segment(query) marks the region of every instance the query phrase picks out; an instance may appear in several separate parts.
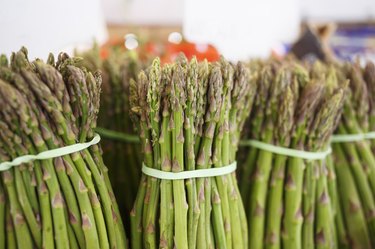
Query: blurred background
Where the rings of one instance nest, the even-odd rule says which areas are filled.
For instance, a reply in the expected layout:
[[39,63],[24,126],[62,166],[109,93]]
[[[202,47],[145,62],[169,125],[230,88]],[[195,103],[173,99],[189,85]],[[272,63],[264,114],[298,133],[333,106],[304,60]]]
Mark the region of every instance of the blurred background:
[[31,59],[38,57],[45,59],[51,50],[54,54],[64,50],[72,54],[75,49],[82,50],[89,48],[95,43],[103,48],[101,52],[105,55],[107,46],[119,46],[125,49],[144,51],[161,57],[166,62],[174,58],[178,52],[182,51],[188,56],[195,55],[214,60],[220,53],[232,60],[242,60],[255,57],[283,56],[292,50],[303,56],[313,54],[318,57],[322,54],[330,54],[336,58],[350,60],[356,58],[375,60],[375,0],[267,0],[258,1],[250,0],[117,0],[67,0],[63,1],[51,0],[0,0],[0,52],[8,55],[22,46],[28,47]]

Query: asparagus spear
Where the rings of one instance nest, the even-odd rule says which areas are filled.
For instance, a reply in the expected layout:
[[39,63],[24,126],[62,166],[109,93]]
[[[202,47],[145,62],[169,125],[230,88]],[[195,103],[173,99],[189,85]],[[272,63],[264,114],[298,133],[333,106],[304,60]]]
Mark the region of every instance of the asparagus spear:
[[[186,80],[186,104],[184,122],[184,136],[186,143],[186,148],[184,151],[184,156],[187,170],[195,170],[195,155],[194,151],[196,130],[195,131],[194,121],[197,111],[198,77],[198,63],[195,57],[190,62],[188,69],[188,74]],[[186,185],[188,200],[188,207],[190,207],[188,210],[188,248],[196,248],[196,235],[198,226],[199,214],[199,209],[197,196],[196,189],[196,179],[187,179],[185,183]]]
[[4,189],[2,185],[2,183],[0,183],[0,233],[2,238],[3,238],[0,242],[0,246],[1,248],[5,248],[6,242],[6,234],[5,230],[6,218],[6,204],[5,200],[6,200]]
[[[253,238],[250,242],[250,247],[259,248],[263,248],[264,235],[260,236],[254,236],[257,231],[264,231],[266,202],[267,195],[268,183],[271,172],[272,158],[273,156],[271,152],[263,151],[259,151],[254,172],[254,177],[251,189],[251,196],[250,200],[252,204],[250,206],[250,213],[253,217],[250,221],[250,237]],[[269,90],[269,97],[266,109],[265,118],[263,126],[265,130],[261,133],[265,136],[260,138],[270,144],[273,140],[273,132],[277,109],[280,103],[279,102],[280,95],[283,95],[286,88],[290,81],[287,75],[283,69],[280,69],[277,73],[274,79],[267,79],[272,81]]]
[[[136,195],[140,178],[141,150],[137,140],[127,140],[131,135],[136,133],[131,121],[130,106],[130,83],[131,79],[135,80],[143,64],[135,51],[125,51],[119,48],[114,48],[110,50],[108,56],[102,57],[98,46],[94,46],[92,49],[79,55],[86,59],[79,63],[92,70],[100,70],[103,75],[103,91],[101,95],[101,105],[98,119],[99,127],[97,130],[102,136],[103,140],[103,154],[104,160],[109,169],[109,177],[114,188],[114,193],[118,200],[120,208],[127,232],[130,232],[130,226],[129,213],[133,205]],[[124,136],[125,140],[119,139]]]
[[[170,108],[170,104],[168,100],[168,96],[170,92],[167,86],[168,82],[170,82],[172,75],[172,67],[166,66],[163,70],[162,77],[163,91],[162,115],[162,126],[159,139],[160,147],[161,170],[165,171],[170,172],[172,168],[171,145],[171,128],[170,126],[171,122],[170,115],[171,113]],[[174,226],[173,191],[172,184],[172,180],[161,180],[160,188],[161,193],[160,210],[160,248],[173,248],[173,231],[172,227]]]
[[[281,224],[283,189],[285,166],[288,157],[281,155],[276,155],[274,161],[274,168],[272,171],[270,182],[270,189],[268,194],[266,216],[265,241],[265,247],[270,248],[280,248],[281,244],[280,242],[281,236]],[[280,114],[277,119],[276,123],[277,127],[274,133],[278,145],[286,147],[289,146],[290,138],[289,134],[290,134],[292,127],[292,123],[287,121],[293,118],[295,111],[296,103],[298,96],[298,82],[295,75],[294,75],[290,84],[286,89],[285,96],[280,106]],[[286,77],[292,77],[288,71]],[[273,215],[278,214],[280,215]]]

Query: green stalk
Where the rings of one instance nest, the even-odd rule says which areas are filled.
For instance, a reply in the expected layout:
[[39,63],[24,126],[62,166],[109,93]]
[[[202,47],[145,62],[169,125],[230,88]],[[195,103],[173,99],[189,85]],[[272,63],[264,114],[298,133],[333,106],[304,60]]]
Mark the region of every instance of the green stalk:
[[71,184],[63,162],[62,158],[54,158],[54,164],[59,181],[62,187],[63,195],[64,193],[65,200],[69,208],[67,217],[69,217],[68,221],[72,228],[79,244],[81,248],[85,248],[85,240],[83,232],[81,228],[82,221],[79,209],[77,200],[75,194],[75,192]]
[[[279,249],[281,246],[281,238],[282,230],[281,232],[283,205],[283,191],[285,176],[285,171],[288,158],[283,155],[275,155],[273,165],[269,186],[269,191],[267,199],[265,242],[265,248]],[[285,91],[283,100],[280,105],[280,108],[276,123],[276,127],[274,135],[276,143],[284,147],[288,147],[291,139],[290,134],[294,123],[288,121],[294,118],[298,95],[298,83],[295,78],[291,79],[288,79],[289,74],[286,72],[287,81],[288,80],[292,81],[290,83]]]
[[197,244],[196,248],[207,248],[206,246],[206,242],[205,223],[205,219],[204,217],[206,216],[205,211],[205,198],[204,191],[205,193],[204,181],[199,181],[199,178],[197,182],[197,187],[198,191],[197,193],[198,197],[200,214],[199,216],[197,234]]
[[99,248],[98,231],[97,232],[96,222],[94,216],[94,209],[91,205],[91,202],[88,190],[83,181],[81,177],[78,173],[76,169],[73,168],[73,163],[70,159],[70,157],[64,157],[64,161],[68,176],[71,180],[75,192],[77,196],[78,203],[80,207],[81,213],[82,224],[82,228],[85,238],[87,248]]
[[[194,154],[195,136],[196,131],[194,125],[194,119],[197,112],[196,106],[197,104],[198,76],[198,64],[195,57],[190,62],[187,73],[188,72],[186,84],[186,95],[187,95],[185,111],[184,130],[184,135],[186,147],[184,149],[185,153],[184,155],[186,167],[187,170],[195,170],[195,152]],[[197,196],[196,189],[196,179],[186,179],[185,183],[187,192],[188,202],[188,243],[189,249],[196,249],[196,240],[199,216],[200,211],[199,209]]]
[[206,243],[207,248],[211,248],[214,247],[214,239],[213,230],[211,225],[212,205],[211,201],[212,191],[212,187],[211,178],[204,178],[204,185],[205,193],[204,191],[205,199],[205,214],[206,214],[204,223],[205,223]]
[[[214,149],[212,158],[214,167],[220,167],[229,165],[229,129],[228,118],[230,106],[230,92],[233,87],[233,69],[222,58],[221,63],[221,67],[223,78],[223,100],[220,109],[220,114],[215,133]],[[214,204],[216,208],[213,209],[213,213],[220,207],[220,216],[214,213],[215,218],[215,219],[221,219],[214,222],[224,225],[213,230],[215,239],[219,238],[225,238],[224,243],[216,243],[216,245],[225,245],[225,248],[232,248],[232,234],[228,192],[229,186],[228,187],[230,175],[226,175],[224,176],[216,177],[212,179],[213,191],[216,187],[219,196],[215,197],[215,192],[213,192]]]
[[[146,99],[148,87],[148,83],[147,78],[145,74],[140,74],[138,81],[139,93],[135,88],[135,81],[132,86],[133,90],[133,94],[136,94],[139,98],[140,109],[139,112],[141,113],[140,126],[140,137],[142,142],[144,157],[144,164],[149,167],[153,164],[153,158],[151,140],[151,135],[148,126],[147,122],[148,118],[148,114],[146,111],[146,107],[147,103]],[[151,188],[150,181],[150,177],[145,177],[145,189],[143,193],[142,185],[138,192],[139,198],[136,199],[135,208],[139,205],[143,205],[142,213],[136,212],[139,210],[133,209],[132,213],[134,216],[132,224],[132,231],[142,229],[142,234],[140,235],[146,234],[147,225],[146,222],[146,215],[145,215],[148,211],[150,199],[150,192]],[[136,236],[131,240],[134,241],[133,248],[138,248],[137,245],[140,248],[143,248],[145,240],[140,236],[134,234],[131,236]]]
[[103,173],[99,171],[89,151],[86,150],[82,152],[84,154],[86,163],[89,167],[88,167],[92,173],[95,181],[95,186],[98,191],[101,198],[101,204],[103,208],[102,212],[104,213],[105,221],[106,221],[105,226],[108,234],[109,240],[111,247],[115,247],[116,245],[119,247],[126,247],[126,242],[124,238],[116,238],[115,225],[116,220],[120,218],[120,214],[114,208],[111,200],[108,194],[108,190],[106,185],[102,177]]
[[[74,249],[78,249],[80,248],[77,241],[73,231],[73,229],[69,224],[68,229],[69,245],[70,247],[68,248]],[[67,212],[66,217],[68,217],[68,213]],[[68,219],[66,222],[69,223]]]
[[251,194],[250,193],[251,189],[252,175],[251,175],[254,170],[256,160],[258,157],[259,150],[255,148],[250,148],[247,154],[246,160],[243,164],[247,166],[242,168],[241,176],[242,174],[240,186],[241,195],[246,207],[247,215],[251,215],[247,212],[250,210],[248,205],[250,202],[250,198]]
[[351,248],[371,248],[370,239],[367,227],[365,216],[355,181],[354,176],[351,171],[349,162],[347,161],[345,153],[343,149],[343,145],[333,144],[333,149],[335,157],[335,167],[338,183],[337,181],[339,191],[342,211],[346,226]]
[[[43,173],[43,179],[46,183],[49,190],[54,228],[54,232],[56,235],[55,239],[57,248],[69,248],[69,242],[68,237],[66,220],[64,208],[64,204],[65,200],[64,200],[60,189],[55,171],[53,167],[52,160],[46,160],[41,162]],[[39,148],[43,148],[38,151],[44,151],[48,149],[41,146]]]
[[[249,222],[250,238],[252,238],[250,245],[251,248],[264,248],[265,226],[266,219],[265,214],[267,206],[267,200],[269,180],[272,171],[273,153],[266,151],[259,151],[255,168],[253,172],[253,182],[251,186],[250,201],[250,217],[252,217]],[[275,75],[275,79],[271,79],[272,75],[269,71],[260,79],[262,83],[269,86],[268,93],[268,97],[266,104],[264,119],[260,137],[262,141],[273,144],[274,138],[274,124],[278,115],[278,107],[282,102],[280,104],[280,95],[284,94],[286,87],[290,82],[284,69],[279,69]],[[277,70],[277,68],[271,67],[270,70]],[[256,231],[261,234],[255,236]]]
[[[198,82],[197,101],[197,115],[195,119],[195,124],[194,124],[196,131],[194,151],[196,162],[196,164],[199,160],[199,154],[201,150],[201,143],[203,138],[204,132],[204,122],[206,110],[207,103],[206,99],[206,95],[208,90],[209,78],[211,70],[207,61],[202,62],[204,63],[199,64],[198,76],[199,84]],[[196,243],[196,248],[206,248],[206,235],[204,225],[205,227],[205,198],[204,191],[205,193],[204,181],[201,179],[197,179],[196,184],[196,192],[198,200],[196,211],[197,209],[199,213],[197,222]]]
[[334,166],[335,168],[334,162],[332,156],[329,156],[326,160],[327,170],[328,168],[328,182],[329,196],[330,196],[333,208],[333,212],[335,217],[336,239],[337,238],[336,242],[337,248],[349,248],[349,244],[348,240],[347,229],[345,225],[344,220],[343,212],[341,206],[341,197],[338,192],[337,179]]
[[332,214],[332,210],[330,206],[330,198],[328,194],[327,179],[325,176],[326,173],[325,164],[320,162],[319,167],[319,177],[317,181],[316,192],[317,203],[316,212],[317,222],[316,220],[315,231],[316,229],[315,238],[316,248],[332,248],[335,243],[334,238],[335,238],[333,229],[332,228],[332,222],[334,222],[333,216]]
[[[147,79],[145,74],[140,74],[138,78],[138,82],[132,81],[130,87],[130,100],[132,107],[132,111],[136,114],[133,118],[139,115],[141,119],[135,121],[135,123],[139,122],[140,136],[141,143],[144,156],[144,164],[148,166],[152,165],[153,161],[153,157],[150,142],[150,135],[147,126],[146,121],[145,106],[145,102],[144,98],[146,94],[145,92],[147,88]],[[131,224],[131,231],[132,229],[131,238],[131,244],[132,248],[137,249],[143,248],[143,242],[144,216],[143,214],[147,212],[147,210],[149,199],[149,188],[147,182],[148,177],[144,175],[142,176],[134,206],[130,214]]]
[[[120,204],[127,210],[129,210],[134,198],[133,195],[132,186],[136,186],[137,177],[134,173],[134,157],[128,153],[127,144],[125,147],[123,143],[113,142],[114,150],[118,152],[110,156],[114,161],[108,165],[114,170],[113,180],[115,178],[114,186],[118,186],[115,191],[116,196],[124,196],[124,201]],[[103,64],[103,69],[107,71],[108,75],[108,82],[110,90],[109,101],[111,105],[111,109],[113,110],[113,120],[110,125],[113,130],[123,130],[123,123],[126,118],[122,117],[124,112],[123,109],[125,105],[122,100],[124,100],[122,96],[125,92],[123,88],[123,83],[121,80],[121,67],[122,63],[115,53],[114,55],[109,57]],[[114,165],[125,165],[125,163],[131,167],[117,167]],[[118,189],[126,189],[125,195]],[[127,178],[123,177],[130,173],[131,177]]]
[[[149,167],[161,170],[160,153],[160,146],[158,140],[160,135],[159,126],[160,116],[159,118],[160,96],[160,84],[161,76],[160,63],[157,59],[153,63],[150,75],[147,92],[147,103],[149,107],[149,114],[150,130],[152,138],[153,162]],[[160,189],[159,188],[160,180],[156,178],[150,177],[148,179],[150,186],[150,199],[148,208],[145,214],[145,242],[146,248],[157,248],[156,233],[156,218],[158,210],[159,194]]]
[[[100,127],[112,132],[118,132],[113,136],[121,136],[121,133],[133,134],[135,131],[131,123],[131,112],[129,92],[131,79],[135,79],[143,64],[134,51],[124,51],[123,49],[115,48],[110,49],[108,57],[102,59],[98,47],[95,45],[93,49],[80,55],[87,59],[82,62],[83,66],[92,70],[100,70],[103,75],[103,92],[101,98],[101,103],[98,123]],[[129,213],[136,197],[137,186],[140,179],[140,166],[142,162],[140,156],[141,148],[136,144],[124,141],[118,142],[113,141],[114,137],[103,140],[104,160],[110,170],[110,175],[111,181],[115,189],[115,194],[118,198],[127,231],[129,230]]]
[[[371,145],[366,141],[358,141],[357,140],[356,145],[358,148],[358,155],[366,166],[365,170],[371,189],[372,192],[375,192],[375,158],[371,150]],[[352,108],[348,107],[344,110],[346,110],[345,115],[345,119],[343,122],[345,126],[345,132],[347,132],[351,134],[356,134],[361,133],[363,132],[363,128],[361,128],[359,124],[354,115]],[[347,120],[349,121],[344,121]]]
[[319,163],[314,161],[306,161],[306,168],[304,176],[303,207],[303,211],[304,221],[302,229],[302,248],[310,249],[315,248],[315,237],[314,224],[319,222],[318,218],[316,212],[316,205],[317,199],[316,201],[317,189],[317,181],[325,176],[319,176],[319,171],[318,167]]
[[[11,210],[11,214],[13,217],[13,212],[16,211],[16,217],[13,219],[17,219],[25,223],[30,226],[30,231],[33,241],[32,243],[36,243],[40,248],[41,244],[40,227],[33,212],[27,196],[25,188],[21,174],[21,168],[25,167],[25,165],[22,165],[17,168],[13,169],[12,172],[7,172],[3,174],[4,180],[4,185],[12,187],[7,189],[12,191],[12,193],[8,193],[10,202],[13,200],[10,198],[16,198],[19,204],[15,203],[13,207],[19,206],[20,210]],[[3,132],[0,136],[3,140],[1,142],[8,146],[6,150],[8,155],[10,155],[14,158],[17,157],[16,151],[9,141],[16,141],[14,134],[10,131],[8,126],[3,123],[0,123]],[[7,185],[6,183],[8,175],[8,179],[12,179],[10,183],[15,185]],[[29,229],[25,227],[24,231],[26,232]]]
[[22,175],[23,183],[25,186],[26,193],[32,209],[34,213],[34,215],[38,215],[39,213],[39,208],[37,195],[36,184],[35,174],[31,168],[29,167],[27,168],[23,168],[21,172],[22,172]]
[[136,199],[134,205],[134,206],[130,214],[131,228],[131,245],[133,249],[142,249],[143,244],[142,239],[143,238],[142,233],[142,220],[143,206],[143,202],[145,197],[147,181],[146,176],[142,176]]
[[41,215],[42,235],[42,239],[43,237],[42,246],[45,248],[54,248],[53,225],[51,207],[51,202],[49,196],[48,189],[45,182],[44,183],[40,164],[36,162],[35,161],[34,166],[38,188],[38,194],[40,205]]
[[20,169],[15,169],[14,172],[15,184],[18,198],[22,209],[25,216],[26,221],[30,229],[30,231],[33,237],[33,239],[37,247],[41,247],[42,239],[40,231],[41,230],[38,222],[34,214],[26,193],[25,186],[23,183],[23,180],[21,174]]
[[222,208],[220,204],[221,202],[217,186],[215,181],[212,181],[212,193],[213,191],[212,197],[213,211],[212,209],[213,219],[213,231],[215,240],[216,248],[227,248],[226,234],[224,229],[225,227],[223,220]]
[[[7,249],[18,249],[16,239],[13,222],[11,216],[10,211],[10,207],[8,206],[6,206],[5,221],[6,219],[6,237],[3,238],[7,240],[6,241]],[[5,243],[5,240],[4,241]]]
[[[183,124],[184,118],[183,107],[185,99],[183,90],[185,86],[183,84],[185,83],[182,65],[177,64],[172,79],[172,90],[171,95],[172,99],[171,108],[172,109],[171,118],[173,120],[174,126],[172,129],[172,172],[180,172],[184,170],[184,147]],[[184,185],[184,180],[173,180],[173,194],[175,214],[175,245],[177,248],[186,249],[188,248],[187,214],[188,210]]]
[[282,213],[283,205],[282,207],[283,193],[284,177],[285,171],[285,166],[287,161],[287,157],[282,155],[276,155],[274,161],[272,173],[271,177],[267,202],[266,219],[265,244],[265,248],[272,249],[277,249],[281,248],[281,221]]
[[[113,220],[111,214],[108,220],[110,225],[109,234],[107,232],[103,210],[97,196],[95,187],[92,178],[92,171],[87,170],[88,166],[82,157],[79,153],[73,153],[71,158],[78,172],[82,178],[84,184],[87,188],[95,219],[99,242],[101,248],[109,248],[109,243],[115,244],[115,236],[113,232],[113,225],[111,226]],[[86,106],[86,102],[93,101],[99,101],[95,99],[90,99],[89,93],[90,89],[88,88],[97,84],[90,73],[85,73],[78,68],[66,66],[63,74],[66,79],[66,83],[72,85],[71,94],[73,97],[80,96],[81,103],[71,101],[72,110],[80,109],[81,113],[80,120],[82,128],[79,137],[81,141],[86,139],[88,132],[89,125],[87,122],[89,121],[88,106]],[[75,143],[69,135],[69,127],[63,123],[57,120],[63,132],[62,135],[63,141],[68,144]],[[106,192],[103,197],[105,206],[107,203],[105,198],[108,193]],[[107,204],[107,213],[111,212]],[[95,221],[90,219],[90,222]]]
[[[269,92],[270,85],[272,81],[271,67],[269,66],[262,69],[262,73],[257,82],[258,86],[258,93],[255,98],[255,105],[252,111],[251,116],[251,127],[250,134],[252,139],[261,140],[262,138],[262,130],[266,117],[266,111],[268,98],[270,93]],[[251,148],[248,153],[245,165],[242,170],[242,176],[240,188],[241,192],[245,205],[246,209],[248,211],[247,215],[250,216],[255,215],[250,213],[250,208],[249,204],[251,203],[251,191],[253,175],[256,170],[255,168],[257,164],[256,162],[259,157],[261,151],[255,148]]]
[[285,235],[283,235],[283,247],[288,248],[301,248],[302,242],[302,226],[303,222],[302,211],[302,199],[303,179],[303,175],[305,167],[305,164],[302,159],[298,158],[290,158],[287,168],[285,188],[285,202],[284,200],[285,209],[283,225],[285,230]]
[[[160,243],[159,247],[165,249],[169,249],[173,248],[173,235],[174,217],[172,180],[161,180],[160,187],[161,196],[160,211]],[[162,131],[159,139],[161,155],[162,166],[161,167],[163,171],[170,172],[172,167],[171,162],[171,133],[169,125],[170,121],[170,113],[167,101],[164,102],[162,117]],[[170,74],[170,72],[166,72],[166,74]]]
[[[219,108],[221,104],[222,99],[221,98],[222,84],[222,80],[220,68],[217,66],[212,68],[209,84],[208,93],[208,117],[205,121],[203,138],[202,138],[199,155],[197,159],[197,168],[200,169],[210,168],[212,163],[210,163],[212,152],[212,148],[216,125],[217,120],[219,117]],[[211,178],[199,178],[197,182],[198,190],[198,196],[204,193],[204,197],[205,203],[202,202],[200,207],[201,211],[204,209],[204,215],[201,212],[200,221],[204,223],[205,229],[204,227],[206,248],[211,248],[213,245],[210,223],[211,211]],[[202,231],[198,227],[198,237]]]
[[101,156],[99,151],[99,147],[94,145],[95,146],[90,147],[90,150],[93,157],[94,162],[98,165],[100,170],[101,178],[104,178],[104,181],[107,188],[108,194],[108,196],[112,203],[112,213],[114,222],[116,237],[116,241],[117,245],[123,246],[124,248],[128,248],[128,243],[125,235],[125,231],[123,223],[121,217],[118,204],[117,204],[111,184],[111,183],[108,176],[108,168],[104,165],[103,160]]
[[0,184],[0,237],[4,239],[0,240],[0,248],[5,248],[6,242],[6,202],[6,198],[4,190],[1,181]]
[[[303,199],[303,182],[306,166],[306,164],[304,160],[300,158],[290,158],[287,165],[285,178],[284,199],[283,238],[283,247],[294,249],[302,248],[302,230],[304,221],[302,201]],[[300,150],[321,149],[318,145],[314,146],[309,145],[310,139],[314,139],[314,135],[315,130],[311,130],[310,132],[305,132],[316,127],[309,128],[309,125],[321,125],[320,120],[329,120],[326,122],[322,122],[322,124],[327,126],[319,132],[325,136],[322,138],[327,140],[325,132],[329,134],[332,133],[332,129],[331,122],[333,115],[326,117],[320,117],[320,110],[324,114],[332,114],[329,112],[323,112],[324,108],[318,109],[318,106],[325,100],[322,100],[324,89],[320,81],[312,80],[303,87],[296,106],[295,125],[295,129],[291,144],[291,148],[295,148]],[[318,132],[321,127],[317,128]]]
[[52,160],[42,162],[42,166],[44,171],[43,174],[43,178],[46,182],[50,194],[52,213],[56,245],[57,248],[69,248],[69,242],[68,237],[66,220],[64,208],[64,200],[61,192],[57,182],[57,178],[53,171]]
[[[238,63],[234,73],[233,88],[231,94],[231,108],[229,112],[228,124],[229,126],[229,145],[225,145],[224,148],[229,148],[229,163],[232,163],[236,161],[236,154],[239,142],[240,132],[242,129],[246,119],[252,106],[257,82],[257,78],[250,78],[250,73],[242,63]],[[233,248],[248,248],[248,226],[244,206],[241,200],[240,192],[237,183],[236,173],[232,173],[229,179],[229,201],[231,212],[231,223]],[[227,135],[225,131],[224,141],[228,143]]]
[[[249,220],[249,230],[250,244],[250,248],[259,249],[263,248],[265,224],[265,214],[267,194],[268,184],[268,178],[269,180],[272,165],[272,161],[273,153],[266,151],[259,151],[258,158],[256,164],[256,168],[253,174],[254,174],[251,190],[249,205],[249,214],[251,218]],[[266,130],[264,140],[266,143],[270,143],[272,140],[272,128],[267,128],[271,125],[266,125]]]
[[[347,159],[350,163],[350,168],[356,183],[361,200],[363,209],[366,216],[366,220],[368,228],[369,234],[375,234],[375,216],[368,215],[373,213],[375,209],[374,204],[374,197],[368,182],[367,179],[366,173],[365,173],[361,164],[361,160],[359,158],[358,151],[353,143],[346,143],[342,145],[344,150],[347,154]],[[345,128],[339,125],[338,131],[346,134]],[[373,238],[370,236],[371,240]]]
[[3,182],[8,195],[10,207],[10,213],[14,227],[15,236],[17,241],[17,245],[19,248],[32,249],[34,246],[33,240],[24,217],[21,207],[17,198],[17,194],[15,189],[14,176],[14,172],[6,171],[2,173],[3,178]]

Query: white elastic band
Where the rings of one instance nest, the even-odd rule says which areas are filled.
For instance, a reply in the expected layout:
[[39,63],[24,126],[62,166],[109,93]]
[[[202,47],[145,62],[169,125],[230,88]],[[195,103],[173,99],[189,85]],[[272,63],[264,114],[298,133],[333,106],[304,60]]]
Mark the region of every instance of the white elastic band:
[[50,159],[70,154],[81,151],[93,145],[97,144],[100,140],[100,136],[96,133],[94,137],[91,141],[84,143],[80,143],[72,145],[66,146],[60,148],[44,151],[36,155],[26,155],[15,158],[14,160],[0,163],[0,171],[4,171],[9,169],[14,166],[17,166],[21,164],[30,162],[36,160],[41,160]]
[[190,179],[195,178],[212,177],[230,174],[231,173],[235,171],[237,167],[237,165],[236,161],[231,164],[226,166],[214,168],[204,169],[200,169],[188,171],[176,172],[167,172],[147,167],[144,163],[142,167],[142,172],[146,175],[154,177],[159,179],[174,180]]
[[254,147],[263,150],[268,151],[273,153],[287,156],[292,157],[300,158],[310,160],[321,160],[327,157],[332,151],[331,147],[329,147],[326,151],[314,152],[305,151],[294,149],[283,147],[277,146],[259,141],[255,140],[245,140],[247,141],[242,141],[241,144],[244,145]]
[[361,141],[369,139],[375,139],[375,132],[368,132],[368,133],[350,134],[341,134],[333,135],[331,139],[331,143],[350,142]]

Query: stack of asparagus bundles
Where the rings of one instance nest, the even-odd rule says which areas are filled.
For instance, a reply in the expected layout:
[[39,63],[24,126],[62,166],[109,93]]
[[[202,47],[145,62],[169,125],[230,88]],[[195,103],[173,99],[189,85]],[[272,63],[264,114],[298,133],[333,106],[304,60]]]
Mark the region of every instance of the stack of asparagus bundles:
[[334,195],[336,189],[337,213],[336,222],[339,241],[341,248],[375,248],[375,159],[374,152],[375,144],[374,140],[365,140],[368,139],[374,139],[375,123],[375,68],[373,63],[368,63],[364,69],[358,63],[354,64],[346,64],[340,67],[338,78],[341,80],[349,79],[349,92],[344,105],[344,111],[340,122],[332,141],[334,170],[336,174],[337,187],[332,189]]
[[[93,144],[85,149],[58,157],[54,157],[55,149],[61,152],[61,148],[76,148],[98,137],[94,133],[99,105],[99,98],[101,83],[101,76],[76,65],[80,64],[79,58],[70,58],[65,54],[60,54],[57,62],[50,55],[47,64],[40,60],[29,62],[27,56],[27,50],[24,48],[12,55],[10,65],[5,56],[1,56],[0,69],[0,165],[1,170],[0,191],[0,248],[91,248],[127,248],[125,235],[118,209],[107,174],[107,170],[103,163],[98,145]],[[23,155],[44,155],[44,159],[16,165]],[[6,170],[7,162],[15,163],[15,165]]]
[[262,248],[335,248],[337,244],[334,223],[334,213],[329,194],[327,168],[324,158],[329,152],[329,146],[330,138],[341,112],[344,99],[345,83],[339,84],[334,80],[335,72],[330,70],[330,74],[319,74],[315,72],[322,66],[318,63],[314,65],[310,73],[308,68],[291,61],[282,63],[272,61],[261,63],[251,63],[251,67],[258,68],[259,74],[257,80],[257,93],[247,126],[248,132],[244,135],[250,140],[245,140],[241,143],[248,146],[243,149],[246,156],[242,163],[240,188],[248,218],[249,232],[249,248],[253,249]]
[[[223,59],[219,62],[210,64],[206,61],[199,63],[193,58],[189,63],[184,56],[179,56],[175,63],[162,66],[157,58],[149,69],[139,74],[137,82],[131,82],[130,97],[134,122],[138,127],[144,155],[143,168],[153,171],[175,175],[181,173],[193,174],[199,170],[207,171],[226,169],[234,165],[240,132],[255,94],[251,73],[241,63],[233,66]],[[246,219],[234,172],[231,173],[213,177],[178,179],[169,180],[162,176],[152,177],[143,173],[135,204],[131,214],[132,236],[132,249],[143,248],[247,248],[248,239]]]
[[130,79],[136,79],[137,75],[141,69],[142,65],[135,51],[125,51],[119,48],[114,48],[110,50],[107,58],[101,59],[99,49],[96,45],[94,48],[80,55],[84,58],[84,65],[93,70],[101,70],[103,79],[101,101],[97,131],[102,137],[103,158],[106,165],[109,169],[109,175],[126,227],[130,227],[129,214],[133,205],[137,191],[141,173],[140,166],[142,164],[140,144],[129,115],[130,110],[129,103],[129,85]]

